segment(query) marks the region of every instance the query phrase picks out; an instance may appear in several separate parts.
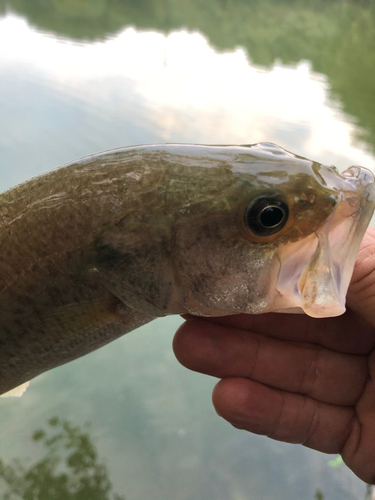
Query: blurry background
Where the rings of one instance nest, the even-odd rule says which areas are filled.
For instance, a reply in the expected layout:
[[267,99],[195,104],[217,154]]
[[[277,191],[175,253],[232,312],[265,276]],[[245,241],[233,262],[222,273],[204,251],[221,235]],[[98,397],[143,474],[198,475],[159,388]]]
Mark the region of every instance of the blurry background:
[[[0,191],[79,156],[122,146],[155,142],[174,142],[220,144],[245,144],[272,141],[297,154],[344,169],[355,163],[375,170],[375,6],[371,0],[81,0],[0,0]],[[116,500],[307,500],[317,498],[335,499],[364,499],[365,487],[343,464],[333,468],[334,457],[238,431],[217,417],[210,403],[214,379],[189,372],[176,362],[171,351],[171,339],[181,320],[175,317],[156,321],[86,357],[38,377],[20,400],[0,400],[0,499],[44,499]]]

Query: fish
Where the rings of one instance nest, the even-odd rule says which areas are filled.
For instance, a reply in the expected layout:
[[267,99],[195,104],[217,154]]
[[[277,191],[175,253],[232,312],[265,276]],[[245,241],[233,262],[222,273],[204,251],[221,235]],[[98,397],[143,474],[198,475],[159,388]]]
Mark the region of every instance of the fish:
[[0,195],[0,394],[21,394],[29,381],[41,373],[80,357],[157,318],[172,314],[189,314],[205,317],[248,313],[285,312],[304,313],[316,318],[341,315],[345,310],[345,298],[360,243],[374,211],[375,201],[374,177],[370,171],[354,165],[341,174],[334,166],[326,166],[294,154],[272,143],[237,146],[220,146],[165,144],[125,147],[80,158],[16,186]]

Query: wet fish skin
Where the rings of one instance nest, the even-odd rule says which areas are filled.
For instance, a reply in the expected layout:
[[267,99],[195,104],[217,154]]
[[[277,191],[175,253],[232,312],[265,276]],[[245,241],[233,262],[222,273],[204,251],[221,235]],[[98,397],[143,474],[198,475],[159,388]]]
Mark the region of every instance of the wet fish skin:
[[[258,313],[290,307],[292,300],[281,301],[275,295],[283,261],[280,251],[313,239],[340,205],[343,192],[350,192],[359,215],[352,254],[358,247],[374,206],[373,179],[345,179],[333,169],[293,155],[274,145],[265,143],[251,146],[217,146],[159,145],[124,148],[82,158],[24,183],[0,195],[0,297],[2,308],[0,319],[0,394],[8,391],[47,370],[81,356],[160,316],[185,313],[213,316],[243,312]],[[289,219],[279,234],[263,237],[252,234],[245,225],[245,213],[250,202],[260,196],[284,199],[289,209]],[[320,250],[309,257],[314,267]]]

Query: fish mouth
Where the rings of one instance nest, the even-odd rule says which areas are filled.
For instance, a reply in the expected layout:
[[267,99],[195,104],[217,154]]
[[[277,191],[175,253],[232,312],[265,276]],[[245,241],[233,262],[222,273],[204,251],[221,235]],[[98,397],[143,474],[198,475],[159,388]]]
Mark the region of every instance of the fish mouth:
[[327,186],[334,186],[338,191],[338,202],[334,210],[318,231],[299,241],[282,246],[278,253],[280,268],[273,303],[277,312],[303,312],[314,318],[339,316],[345,312],[346,293],[350,282],[360,244],[373,214],[375,203],[375,191],[374,176],[369,170],[354,166],[338,175],[336,169],[326,168],[319,172]]

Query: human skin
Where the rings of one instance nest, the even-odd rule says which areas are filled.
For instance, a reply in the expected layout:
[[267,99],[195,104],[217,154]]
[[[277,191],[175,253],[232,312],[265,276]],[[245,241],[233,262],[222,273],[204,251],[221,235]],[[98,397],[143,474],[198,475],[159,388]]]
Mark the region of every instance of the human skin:
[[347,310],[341,317],[316,319],[303,315],[279,314],[246,315],[201,319],[188,316],[175,335],[174,348],[177,359],[189,369],[220,378],[213,392],[213,404],[218,414],[237,428],[291,443],[298,443],[325,453],[339,453],[350,469],[365,482],[375,485],[375,229],[369,229],[362,242],[347,296]]

